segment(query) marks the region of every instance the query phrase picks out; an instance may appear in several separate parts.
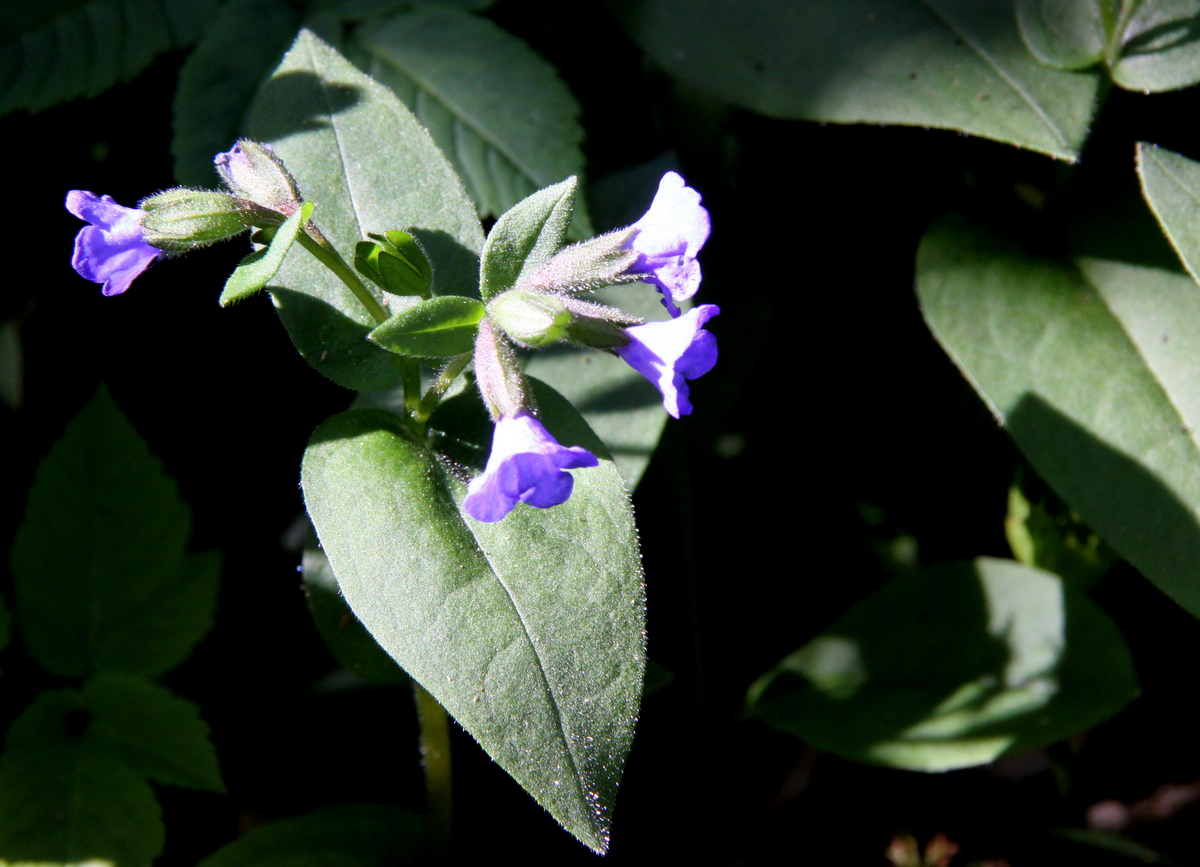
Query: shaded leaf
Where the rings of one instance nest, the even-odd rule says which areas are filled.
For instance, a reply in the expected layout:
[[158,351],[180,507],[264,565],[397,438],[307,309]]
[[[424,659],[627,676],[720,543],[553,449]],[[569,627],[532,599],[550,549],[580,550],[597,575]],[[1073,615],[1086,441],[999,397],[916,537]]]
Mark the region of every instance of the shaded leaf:
[[478,299],[455,296],[439,296],[413,305],[397,313],[372,331],[368,337],[375,343],[397,353],[424,358],[436,358],[457,356],[472,350],[479,323],[485,314],[485,306]]
[[0,10],[0,115],[21,108],[36,112],[61,102],[81,96],[93,97],[119,81],[128,81],[144,69],[159,53],[190,44],[216,9],[218,0],[56,0],[38,3],[8,2]]
[[1156,92],[1178,89],[1200,82],[1200,0],[1142,0],[1137,6],[1122,33],[1120,52],[1111,70],[1113,81],[1124,88],[1146,92]]
[[396,867],[417,863],[424,848],[424,827],[421,817],[410,811],[386,805],[357,804],[327,807],[257,828],[226,846],[200,863],[199,867]]
[[286,254],[293,244],[302,227],[310,218],[314,207],[312,202],[307,202],[275,230],[268,245],[252,253],[241,261],[227,280],[220,297],[220,305],[226,306],[249,297],[267,286],[278,271]]
[[[637,714],[644,664],[644,608],[636,534],[623,482],[600,442],[562,397],[534,381],[542,422],[563,445],[585,445],[601,458],[600,466],[574,472],[574,492],[566,504],[542,511],[521,505],[496,525],[473,522],[460,512],[465,487],[426,445],[411,438],[393,414],[378,410],[352,410],[331,418],[315,432],[303,461],[302,482],[307,507],[347,602],[378,642],[470,732],[493,757],[570,832],[597,852],[607,848],[611,808]],[[447,402],[430,423],[445,426],[456,402],[477,410],[477,396],[468,393]],[[477,431],[447,432],[445,440],[477,438]],[[476,441],[477,455],[487,451]]]
[[483,299],[489,301],[498,295],[515,287],[518,283],[557,252],[564,244],[576,195],[577,179],[572,177],[560,183],[537,192],[522,201],[503,214],[488,234],[482,255],[480,292]]
[[1098,724],[1125,706],[1139,693],[1131,656],[1116,626],[1093,601],[1055,575],[1010,561],[980,558],[973,562],[900,575],[843,615],[828,630],[791,654],[750,689],[751,709],[776,728],[802,737],[812,745],[853,759],[921,771],[940,771],[987,763],[1003,754],[1041,747]]
[[1101,0],[1017,0],[1016,7],[1021,35],[1030,51],[1042,62],[1064,69],[1083,69],[1103,59],[1107,40]]
[[1016,560],[1030,566],[1034,566],[1056,574],[1082,589],[1091,589],[1118,560],[1114,551],[1081,521],[1078,516],[1060,503],[1052,510],[1049,497],[1031,502],[1019,485],[1015,484],[1009,490],[1008,511],[1005,520],[1005,534]]
[[[584,160],[580,145],[584,134],[578,120],[581,108],[558,76],[556,69],[521,40],[487,20],[446,7],[417,6],[355,30],[346,50],[375,78],[392,88],[429,130],[467,185],[481,216],[499,216],[533,192],[582,172]],[[582,202],[575,212],[575,236],[588,237],[593,233]]]
[[[306,199],[320,203],[319,227],[344,256],[352,256],[357,243],[370,234],[404,227],[420,240],[433,265],[435,294],[475,294],[483,235],[473,208],[452,168],[427,133],[393,93],[365,76],[311,32],[302,31],[276,71],[260,92],[249,114],[250,137],[272,144],[298,182]],[[347,389],[374,390],[385,388],[397,378],[391,354],[365,340],[376,323],[338,279],[304,250],[293,246],[270,288],[282,319],[301,355],[317,370]]]
[[1139,141],[1136,152],[1137,168],[1144,196],[1165,235],[1193,278],[1200,282],[1200,234],[1196,231],[1200,223],[1200,164],[1167,149]]
[[1188,611],[1200,615],[1200,390],[1200,287],[1184,274],[1111,260],[1083,258],[1071,263],[1031,256],[1014,243],[957,217],[936,222],[922,241],[917,261],[917,288],[925,318],[936,337],[1004,425],[1039,475],[1110,545]]
[[719,0],[610,0],[641,47],[663,68],[692,85],[736,105],[775,117],[851,123],[895,123],[956,129],[1070,160],[1076,159],[1089,128],[1100,80],[1100,74],[1063,71],[1041,64],[1022,43],[1011,0],[763,0],[734,4]]
[[172,481],[102,386],[40,463],[11,553],[17,610],[25,643],[35,660],[57,674],[73,677],[105,669],[157,676],[179,664],[211,626],[221,561],[212,554],[188,559],[185,552],[191,518]]

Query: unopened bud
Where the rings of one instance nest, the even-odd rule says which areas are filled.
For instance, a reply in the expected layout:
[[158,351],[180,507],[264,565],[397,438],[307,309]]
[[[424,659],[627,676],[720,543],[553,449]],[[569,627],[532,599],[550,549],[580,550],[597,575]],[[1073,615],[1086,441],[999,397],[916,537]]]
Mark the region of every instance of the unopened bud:
[[303,201],[295,181],[280,159],[268,145],[242,139],[228,152],[218,154],[214,160],[217,171],[228,188],[238,197],[249,201],[261,207],[290,216],[300,207]]
[[262,223],[267,214],[226,193],[212,191],[177,188],[146,198],[139,205],[145,213],[142,222],[144,240],[156,248],[173,252],[184,252],[235,236],[255,225]]
[[559,342],[567,338],[567,327],[571,324],[572,315],[563,298],[524,289],[514,289],[499,295],[488,304],[488,316],[513,341],[523,346],[534,348]]
[[497,330],[488,319],[480,320],[475,342],[473,356],[476,380],[485,404],[493,418],[510,417],[530,408],[525,381],[511,344]]

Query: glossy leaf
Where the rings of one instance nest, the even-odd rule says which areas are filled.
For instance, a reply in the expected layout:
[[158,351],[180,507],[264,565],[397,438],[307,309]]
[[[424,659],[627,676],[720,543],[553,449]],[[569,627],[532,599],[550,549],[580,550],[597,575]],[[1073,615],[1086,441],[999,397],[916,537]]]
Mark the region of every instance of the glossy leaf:
[[211,187],[218,181],[213,162],[215,155],[229,150],[243,131],[247,112],[260,83],[269,75],[292,42],[301,23],[301,14],[292,4],[269,0],[230,0],[221,6],[216,18],[204,31],[195,49],[183,63],[173,103],[173,132],[171,145],[176,179],[187,186]]
[[1106,0],[1017,0],[1016,7],[1021,35],[1030,51],[1044,63],[1064,69],[1082,69],[1103,60],[1106,43],[1105,15],[1101,5]]
[[1142,0],[1137,6],[1122,33],[1120,53],[1110,72],[1114,82],[1127,89],[1148,92],[1157,92],[1183,88],[1200,81],[1200,43],[1197,39],[1197,32],[1200,27],[1200,0]]
[[302,227],[310,218],[314,207],[312,202],[307,202],[275,230],[268,245],[252,253],[241,261],[226,281],[220,299],[221,306],[226,306],[249,297],[267,286],[278,271],[286,254],[291,247]]
[[1089,128],[1100,80],[1099,72],[1069,72],[1046,66],[1029,53],[1021,39],[1011,0],[759,0],[734,5],[723,0],[610,0],[639,44],[660,66],[689,84],[736,105],[775,117],[850,123],[898,123],[960,130],[1070,160],[1076,159]]
[[1200,237],[1197,233],[1197,227],[1200,223],[1200,164],[1172,151],[1140,141],[1137,146],[1137,168],[1144,196],[1169,241],[1193,278],[1200,282]]
[[957,217],[936,222],[923,240],[917,258],[917,288],[926,321],[936,337],[1004,425],[1037,472],[1102,538],[1188,611],[1200,616],[1200,388],[1200,287],[1183,273],[1111,260],[1084,258],[1072,263],[1034,257],[1015,244]]
[[118,671],[157,676],[180,664],[212,625],[221,559],[212,554],[187,557],[185,550],[190,528],[189,510],[179,499],[175,485],[102,387],[71,423],[40,464],[11,553],[17,610],[24,642],[35,659],[56,674],[75,677],[94,671]]
[[843,615],[825,632],[791,654],[750,689],[751,710],[778,729],[803,737],[811,745],[857,760],[922,771],[941,771],[987,763],[1005,754],[1044,746],[1105,721],[1139,693],[1132,659],[1117,627],[1093,601],[1055,575],[1010,561],[981,558],[977,561],[901,575]]
[[482,256],[480,289],[483,299],[487,301],[512,288],[560,249],[565,241],[577,190],[577,179],[572,177],[560,183],[539,191],[523,200],[501,216],[487,236]]
[[[488,753],[576,837],[598,852],[607,849],[612,804],[636,718],[644,666],[641,570],[631,509],[619,473],[599,441],[564,399],[536,381],[534,387],[543,423],[563,445],[583,445],[601,457],[600,467],[574,471],[574,492],[566,504],[540,511],[521,504],[501,522],[485,525],[466,518],[460,509],[466,486],[426,446],[407,435],[395,415],[379,410],[352,410],[330,419],[315,432],[303,461],[302,482],[307,507],[347,602],[378,642],[476,738]],[[439,442],[474,441],[475,455],[487,455],[468,421],[480,403],[474,394],[465,394],[445,404],[463,403],[462,424],[449,431],[444,425],[455,413],[442,411],[430,421],[444,426]]]
[[[418,238],[433,263],[435,294],[474,294],[483,237],[474,209],[452,168],[427,133],[392,92],[363,75],[331,47],[309,32],[303,30],[270,80],[259,93],[249,115],[250,138],[270,143],[296,178],[305,197],[320,204],[319,227],[343,256],[352,257],[357,243],[371,234],[404,227]],[[302,356],[317,370],[344,387],[363,390],[384,389],[397,376],[390,354],[365,339],[376,323],[338,279],[304,250],[293,246],[270,288],[283,321]]]
[[437,358],[457,356],[472,350],[479,323],[486,311],[484,305],[477,299],[455,296],[441,296],[420,302],[397,313],[372,331],[368,337],[375,343],[399,354],[425,358]]
[[[355,30],[346,50],[375,78],[392,88],[426,126],[464,180],[482,216],[498,216],[539,189],[581,173],[585,161],[580,146],[584,134],[578,118],[581,109],[552,66],[522,41],[487,20],[452,9],[418,6]],[[575,213],[575,235],[582,238],[593,234],[582,202]]]
[[0,115],[22,108],[35,112],[80,96],[94,96],[120,81],[128,81],[144,69],[157,54],[190,44],[218,6],[216,0],[62,0],[58,2],[7,2],[0,9]]
[[411,811],[391,806],[367,804],[328,806],[299,816],[273,822],[249,832],[201,862],[199,867],[396,867],[427,862],[420,859],[424,846],[424,828],[422,818]]

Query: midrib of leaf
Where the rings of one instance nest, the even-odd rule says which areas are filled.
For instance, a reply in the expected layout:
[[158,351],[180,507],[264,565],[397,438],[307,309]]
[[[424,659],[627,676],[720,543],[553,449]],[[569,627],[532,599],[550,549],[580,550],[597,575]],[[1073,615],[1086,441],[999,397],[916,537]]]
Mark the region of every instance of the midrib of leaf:
[[562,712],[546,674],[546,667],[528,626],[525,617],[512,592],[502,576],[500,570],[484,548],[476,540],[476,546],[487,563],[490,570],[505,593],[520,623],[527,641],[537,661],[537,670],[544,690],[554,714],[556,724],[563,741],[572,774],[572,778],[594,832],[599,836],[603,837],[603,829],[596,827],[595,819],[590,810],[586,808],[590,803],[584,790],[584,781],[572,747],[572,742],[564,724]]
[[970,48],[1033,110],[1049,129],[1064,149],[1070,150],[1070,145],[1063,132],[1025,88],[967,33],[959,28],[932,4],[932,0],[916,0],[932,18],[938,22]]
[[306,47],[312,67],[322,82],[321,93],[322,99],[326,106],[326,115],[337,146],[340,161],[343,167],[343,176],[345,180],[345,187],[360,238],[365,237],[365,229],[355,195],[354,184],[351,179],[349,169],[350,165],[341,138],[338,122],[332,102],[323,83],[333,80],[333,76],[325,74],[326,70],[320,67],[319,61],[311,49],[311,42]]
[[384,63],[391,66],[415,82],[419,88],[427,93],[449,110],[455,119],[456,124],[460,124],[475,134],[494,150],[498,152],[517,168],[522,175],[533,182],[536,187],[542,185],[536,175],[515,156],[493,138],[454,102],[446,98],[439,90],[424,79],[400,64],[392,54],[376,52],[376,56]]

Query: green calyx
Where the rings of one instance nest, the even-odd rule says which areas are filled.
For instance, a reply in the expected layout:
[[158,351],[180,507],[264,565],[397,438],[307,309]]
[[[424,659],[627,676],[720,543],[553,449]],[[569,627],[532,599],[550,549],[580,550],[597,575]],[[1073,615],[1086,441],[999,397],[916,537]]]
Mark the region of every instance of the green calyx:
[[488,317],[514,342],[525,347],[534,348],[545,346],[565,340],[573,317],[563,298],[524,289],[514,289],[497,296],[487,306]]
[[414,237],[410,233],[392,230],[382,234],[370,234],[371,241],[358,242],[355,249],[355,267],[362,274],[389,293],[404,296],[418,296],[426,299],[430,298],[433,278],[433,270],[426,255]]
[[255,225],[268,225],[275,221],[273,215],[229,194],[215,191],[176,188],[145,199],[139,205],[145,213],[142,223],[144,239],[149,245],[172,252],[184,252],[235,236]]

